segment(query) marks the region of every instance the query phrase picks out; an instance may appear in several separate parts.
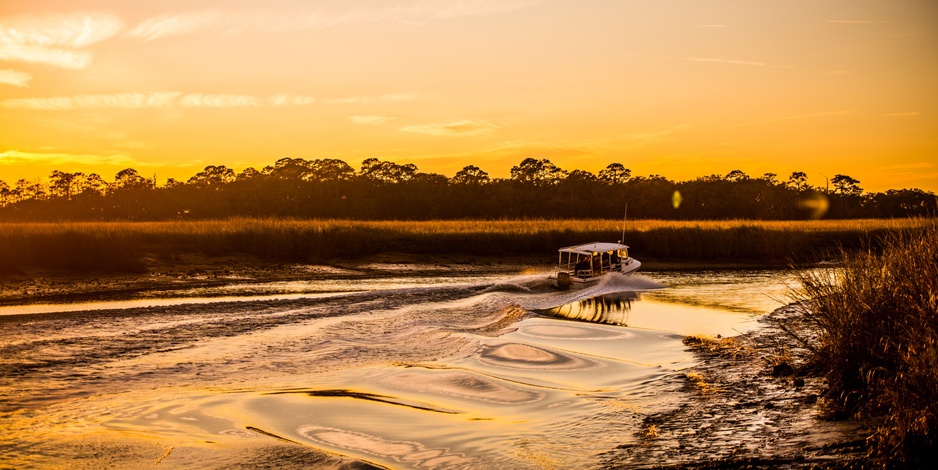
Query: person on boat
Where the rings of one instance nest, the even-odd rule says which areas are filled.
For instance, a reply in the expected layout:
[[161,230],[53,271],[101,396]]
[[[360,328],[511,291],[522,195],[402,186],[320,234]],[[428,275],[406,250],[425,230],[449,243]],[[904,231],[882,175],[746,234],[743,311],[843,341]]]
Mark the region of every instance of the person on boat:
[[581,271],[589,271],[590,267],[589,258],[585,257],[584,257],[578,261],[575,266],[575,272],[578,273]]
[[619,264],[619,258],[617,250],[610,253],[610,261],[612,266],[615,266]]

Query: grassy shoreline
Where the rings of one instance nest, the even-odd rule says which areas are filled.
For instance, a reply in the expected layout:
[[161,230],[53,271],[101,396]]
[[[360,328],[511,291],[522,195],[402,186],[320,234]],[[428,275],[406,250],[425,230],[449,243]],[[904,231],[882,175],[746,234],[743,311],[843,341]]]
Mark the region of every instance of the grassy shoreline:
[[[596,240],[615,241],[621,237],[622,221],[609,220],[485,220],[445,221],[391,221],[231,219],[204,221],[131,222],[8,223],[0,225],[0,273],[16,273],[23,267],[110,272],[145,272],[153,259],[170,263],[181,254],[198,253],[210,256],[248,255],[272,262],[317,262],[354,259],[389,252],[423,255],[457,254],[487,256],[539,255],[551,258],[558,247]],[[839,246],[850,250],[867,246],[887,233],[915,228],[924,222],[918,219],[823,221],[674,221],[640,220],[627,223],[624,238],[638,259],[749,263],[753,262],[778,265],[824,259]]]
[[829,387],[826,403],[827,412],[833,417],[855,417],[871,419],[876,428],[869,441],[871,453],[882,459],[886,467],[934,468],[938,446],[938,287],[938,223],[932,221],[913,230],[892,232],[883,238],[881,252],[863,251],[842,254],[842,265],[835,270],[807,271],[802,274],[799,310],[805,327],[788,331],[812,351],[815,365],[825,377]]

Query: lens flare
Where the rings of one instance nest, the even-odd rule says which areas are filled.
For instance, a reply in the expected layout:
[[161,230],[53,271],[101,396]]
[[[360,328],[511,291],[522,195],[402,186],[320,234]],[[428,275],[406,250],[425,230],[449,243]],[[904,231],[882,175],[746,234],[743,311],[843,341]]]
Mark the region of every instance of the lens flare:
[[675,209],[678,209],[681,204],[683,199],[682,196],[679,191],[675,190],[672,196],[672,204]]

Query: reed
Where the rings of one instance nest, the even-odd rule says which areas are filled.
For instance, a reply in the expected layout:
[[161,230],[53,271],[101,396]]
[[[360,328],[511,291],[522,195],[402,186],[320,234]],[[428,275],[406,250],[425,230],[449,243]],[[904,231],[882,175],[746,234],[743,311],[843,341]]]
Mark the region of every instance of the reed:
[[883,237],[883,248],[881,254],[871,250],[842,254],[842,266],[836,269],[811,271],[802,276],[802,289],[796,295],[801,301],[803,319],[816,328],[816,336],[796,332],[814,351],[817,364],[825,371],[829,387],[828,410],[835,416],[873,417],[879,423],[872,439],[872,452],[883,458],[887,466],[922,468],[934,459],[938,429],[938,223],[932,221],[910,230],[891,232]]
[[[24,266],[107,271],[141,271],[146,257],[170,257],[177,254],[194,252],[214,256],[246,254],[270,261],[305,262],[358,258],[383,252],[398,252],[416,254],[519,255],[536,254],[551,260],[558,247],[597,240],[614,241],[620,238],[622,222],[614,220],[501,220],[409,221],[298,220],[237,218],[211,221],[33,223],[9,223],[0,225],[0,271],[14,271]],[[749,221],[667,221],[645,220],[629,222],[624,240],[639,259],[749,261],[782,264],[790,260],[805,260],[838,246],[853,248],[888,231],[906,229],[923,223],[913,219],[777,222]]]

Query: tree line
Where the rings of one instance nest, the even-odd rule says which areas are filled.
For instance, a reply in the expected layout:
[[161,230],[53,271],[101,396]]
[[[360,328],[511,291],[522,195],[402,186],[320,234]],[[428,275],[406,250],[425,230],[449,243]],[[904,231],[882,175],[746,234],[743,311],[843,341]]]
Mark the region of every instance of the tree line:
[[399,164],[374,158],[366,159],[358,171],[340,159],[283,158],[262,169],[248,168],[239,173],[223,165],[210,165],[185,181],[169,178],[163,185],[129,167],[117,173],[111,182],[94,173],[53,171],[47,182],[19,180],[12,187],[0,180],[0,221],[99,220],[151,220],[265,217],[379,219],[615,218],[621,217],[627,203],[629,218],[686,220],[741,219],[785,220],[813,218],[884,218],[934,215],[938,206],[936,194],[914,188],[872,193],[865,192],[857,179],[837,173],[824,188],[808,185],[806,172],[795,171],[784,181],[772,172],[754,178],[739,170],[677,182],[659,175],[635,176],[622,163],[612,163],[597,173],[581,170],[566,171],[546,159],[527,158],[511,169],[509,178],[492,178],[476,165],[467,165],[452,177],[419,171],[415,164]]

